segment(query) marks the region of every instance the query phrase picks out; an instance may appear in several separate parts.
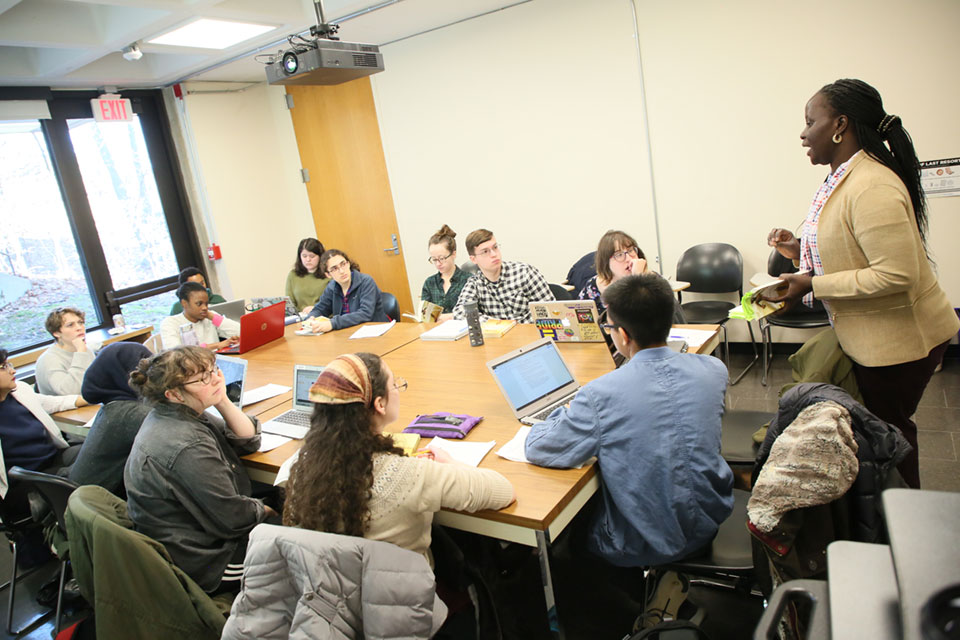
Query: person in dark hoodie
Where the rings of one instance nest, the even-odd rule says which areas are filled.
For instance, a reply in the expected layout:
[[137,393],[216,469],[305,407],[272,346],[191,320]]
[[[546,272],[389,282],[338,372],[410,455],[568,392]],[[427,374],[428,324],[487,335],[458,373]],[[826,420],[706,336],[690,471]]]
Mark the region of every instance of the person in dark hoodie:
[[105,347],[86,371],[81,386],[83,397],[92,403],[103,403],[102,407],[95,418],[81,450],[70,471],[69,479],[81,485],[91,484],[101,486],[122,499],[126,496],[123,479],[124,467],[134,441],[144,419],[153,407],[142,399],[129,385],[129,376],[141,360],[152,355],[149,349],[141,344],[133,342],[118,342]]

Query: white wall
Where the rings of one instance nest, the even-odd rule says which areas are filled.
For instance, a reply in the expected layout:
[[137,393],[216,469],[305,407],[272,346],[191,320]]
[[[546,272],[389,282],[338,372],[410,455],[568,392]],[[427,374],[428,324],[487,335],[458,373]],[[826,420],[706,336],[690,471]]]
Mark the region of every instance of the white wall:
[[[524,259],[539,266],[551,281],[561,280],[572,261],[593,248],[604,229],[620,227],[634,234],[646,252],[656,254],[639,76],[630,0],[534,0],[529,3],[384,47],[386,71],[372,78],[384,146],[414,296],[431,268],[425,263],[427,236],[446,222],[463,237],[474,228],[488,226],[505,245],[506,258]],[[960,126],[952,109],[960,100],[960,89],[949,61],[960,58],[960,4],[954,0],[811,2],[798,3],[636,0],[665,275],[672,275],[682,250],[698,242],[723,241],[736,245],[745,256],[745,277],[766,269],[766,233],[772,226],[797,226],[826,170],[810,165],[798,143],[805,101],[821,86],[840,77],[859,77],[879,88],[889,112],[900,114],[923,160],[960,155]],[[960,254],[951,246],[960,233],[960,198],[930,200],[930,242],[947,294],[960,305]],[[802,342],[808,334],[780,331],[774,339]]]
[[285,102],[283,88],[259,84],[240,92],[223,92],[243,86],[220,83],[189,83],[184,85],[187,117],[197,155],[199,177],[206,195],[208,236],[222,247],[223,259],[207,265],[216,271],[223,294],[227,299],[283,295],[286,276],[293,264],[299,239],[316,235],[305,186],[300,179],[300,162],[292,124]]
[[386,159],[413,297],[417,298],[424,278],[436,271],[426,263],[428,238],[445,222],[459,234],[458,263],[469,259],[462,242],[471,230],[489,227],[503,246],[505,258],[529,262],[540,268],[551,282],[562,282],[571,264],[594,248],[606,229],[621,228],[634,235],[648,256],[657,255],[647,150],[642,111],[638,55],[630,6],[625,2],[578,3],[571,0],[536,1],[383,47],[386,70],[372,78]]

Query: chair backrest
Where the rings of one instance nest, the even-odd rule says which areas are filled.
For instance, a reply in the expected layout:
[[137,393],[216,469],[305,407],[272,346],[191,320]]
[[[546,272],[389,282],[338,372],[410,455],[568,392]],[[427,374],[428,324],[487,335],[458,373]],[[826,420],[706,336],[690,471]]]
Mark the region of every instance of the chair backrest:
[[794,265],[792,260],[783,256],[774,248],[768,257],[767,270],[768,275],[774,277],[778,277],[782,274],[787,273],[796,273],[799,269]]
[[562,285],[551,283],[548,285],[556,300],[570,300],[574,299],[574,295],[564,287]]
[[567,283],[574,287],[574,292],[578,293],[591,278],[596,275],[595,263],[596,251],[592,251],[582,257],[572,265],[567,275]]
[[700,293],[726,293],[737,291],[742,297],[743,283],[743,262],[742,255],[736,247],[725,243],[706,243],[693,246],[686,250],[678,261],[676,279],[680,281],[690,282],[690,286],[686,291]]
[[144,342],[144,346],[145,346],[154,354],[156,354],[163,350],[161,339],[161,335],[158,333],[152,335]]
[[384,310],[387,315],[391,320],[400,321],[400,314],[398,300],[392,293],[386,292],[381,292],[382,301]]
[[62,533],[66,534],[66,527],[64,517],[69,497],[79,485],[65,478],[51,474],[28,470],[15,466],[7,471],[9,478],[25,485],[38,491],[56,517],[58,527]]
[[473,275],[479,272],[479,267],[475,263],[470,260],[468,260],[459,266],[461,269],[469,274]]

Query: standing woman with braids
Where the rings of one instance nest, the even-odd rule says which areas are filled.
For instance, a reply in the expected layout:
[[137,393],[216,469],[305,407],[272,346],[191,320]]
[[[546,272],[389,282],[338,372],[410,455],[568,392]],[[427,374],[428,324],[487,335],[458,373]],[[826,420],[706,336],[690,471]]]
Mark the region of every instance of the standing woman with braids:
[[860,80],[842,79],[821,88],[807,103],[801,140],[813,164],[830,164],[831,172],[814,197],[799,240],[788,230],[776,228],[768,235],[768,243],[800,266],[800,273],[780,275],[790,286],[780,300],[795,302],[801,298],[808,303],[814,297],[823,301],[844,352],[854,361],[854,372],[867,409],[899,429],[914,449],[897,467],[909,486],[920,488],[916,424],[911,420],[931,376],[944,355],[950,338],[957,332],[960,322],[931,269],[926,248],[927,215],[918,162],[913,144],[899,117],[885,113],[878,91]]
[[385,541],[419,553],[432,562],[429,552],[433,514],[444,507],[469,512],[507,507],[516,497],[509,481],[494,470],[479,469],[455,463],[442,451],[436,452],[436,461],[405,456],[382,431],[398,418],[400,391],[407,387],[378,356],[368,353],[341,355],[327,365],[310,390],[310,400],[315,403],[310,428],[288,479],[283,516],[283,525]]

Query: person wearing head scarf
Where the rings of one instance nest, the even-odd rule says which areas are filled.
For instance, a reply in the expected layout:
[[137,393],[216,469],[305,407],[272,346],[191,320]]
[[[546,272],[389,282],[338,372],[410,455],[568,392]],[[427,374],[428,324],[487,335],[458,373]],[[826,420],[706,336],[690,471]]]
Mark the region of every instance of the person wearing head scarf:
[[141,344],[133,342],[119,342],[105,346],[87,370],[82,381],[81,394],[91,402],[103,404],[96,416],[79,454],[70,471],[69,478],[80,485],[92,484],[100,486],[122,498],[126,496],[123,481],[124,466],[135,438],[144,419],[152,408],[129,386],[129,376],[141,360],[152,355],[148,348]]
[[400,393],[408,384],[394,375],[386,363],[373,353],[341,355],[326,366],[310,390],[310,400],[315,403],[310,429],[290,473],[283,516],[284,525],[389,542],[424,555],[433,564],[429,551],[433,514],[443,508],[472,512],[484,509],[502,509],[513,502],[516,495],[510,482],[497,472],[454,463],[443,451],[435,451],[435,459],[405,457],[382,430],[398,418]]

